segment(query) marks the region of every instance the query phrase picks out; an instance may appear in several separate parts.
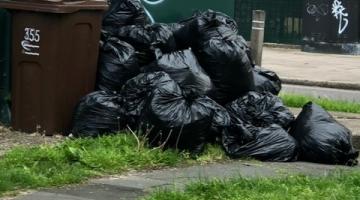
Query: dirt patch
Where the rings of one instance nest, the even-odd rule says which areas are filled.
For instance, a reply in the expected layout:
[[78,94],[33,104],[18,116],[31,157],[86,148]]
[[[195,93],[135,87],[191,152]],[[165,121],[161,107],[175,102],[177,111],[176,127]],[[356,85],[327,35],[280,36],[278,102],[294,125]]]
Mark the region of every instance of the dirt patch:
[[60,135],[50,136],[46,136],[42,135],[39,133],[35,133],[29,134],[21,132],[11,130],[11,129],[1,126],[0,127],[0,156],[2,155],[11,149],[18,146],[23,146],[30,147],[45,144],[54,144],[62,141],[66,138]]
[[[0,156],[2,155],[7,151],[17,146],[25,146],[29,147],[34,146],[45,144],[54,144],[63,141],[66,137],[60,135],[50,136],[45,136],[39,133],[35,133],[29,134],[16,131],[4,127],[0,125]],[[338,121],[348,127],[353,133],[353,143],[356,148],[360,149],[360,114],[340,113],[332,112],[332,113]],[[297,116],[301,110],[301,109],[291,108],[292,112]]]

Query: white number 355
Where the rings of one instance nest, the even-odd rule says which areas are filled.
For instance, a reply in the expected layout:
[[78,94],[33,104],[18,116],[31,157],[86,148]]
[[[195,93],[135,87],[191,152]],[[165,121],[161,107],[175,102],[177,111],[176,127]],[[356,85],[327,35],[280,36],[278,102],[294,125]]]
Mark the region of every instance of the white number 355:
[[40,40],[40,30],[38,30],[31,28],[25,28],[25,34],[24,39],[32,42],[39,42]]

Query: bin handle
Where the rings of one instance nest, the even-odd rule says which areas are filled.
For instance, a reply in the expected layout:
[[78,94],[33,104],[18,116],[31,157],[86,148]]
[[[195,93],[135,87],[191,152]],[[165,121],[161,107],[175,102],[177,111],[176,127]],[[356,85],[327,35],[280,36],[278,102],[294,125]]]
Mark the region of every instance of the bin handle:
[[[86,2],[90,0],[74,0],[68,1],[64,0],[66,1],[62,0],[42,0],[40,1],[48,2],[57,3],[62,2],[64,4],[70,5],[81,4]],[[94,0],[97,1],[105,1],[103,0]]]
[[[28,3],[24,3],[23,0],[13,0],[15,1],[7,0],[0,0],[0,7],[7,9],[14,10],[23,10],[40,12],[61,13],[71,13],[76,12],[83,9],[90,10],[107,10],[108,6],[105,0],[71,0],[73,1],[65,0],[27,0]],[[54,6],[47,6],[52,5]]]
[[69,5],[80,4],[84,3],[87,1],[81,0],[77,1],[73,1],[65,2],[63,3]]

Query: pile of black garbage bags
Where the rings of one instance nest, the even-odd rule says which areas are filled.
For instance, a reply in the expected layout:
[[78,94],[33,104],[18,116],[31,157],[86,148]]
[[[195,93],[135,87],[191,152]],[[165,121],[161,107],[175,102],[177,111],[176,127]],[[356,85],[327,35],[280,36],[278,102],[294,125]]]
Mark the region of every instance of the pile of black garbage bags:
[[77,137],[94,137],[130,129],[141,133],[152,147],[160,146],[188,151],[196,155],[200,154],[207,143],[220,143],[227,154],[232,158],[253,158],[264,161],[294,161],[298,160],[333,164],[356,165],[358,153],[352,146],[351,133],[347,128],[340,124],[323,109],[314,103],[306,104],[297,119],[277,96],[281,89],[281,79],[273,72],[253,65],[249,48],[243,37],[239,35],[236,22],[225,14],[210,10],[196,13],[188,19],[175,24],[149,24],[143,6],[139,0],[112,0],[110,8],[104,17],[100,51],[96,91],[82,98],[74,113],[72,132]]

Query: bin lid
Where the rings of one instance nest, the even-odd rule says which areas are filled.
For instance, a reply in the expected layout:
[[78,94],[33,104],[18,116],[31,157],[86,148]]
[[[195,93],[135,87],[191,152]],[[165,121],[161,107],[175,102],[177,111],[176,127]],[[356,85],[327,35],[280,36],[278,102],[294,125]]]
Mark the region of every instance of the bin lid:
[[3,8],[11,10],[22,10],[39,12],[60,13],[73,13],[82,10],[107,10],[108,6],[107,0],[0,0],[0,8]]

